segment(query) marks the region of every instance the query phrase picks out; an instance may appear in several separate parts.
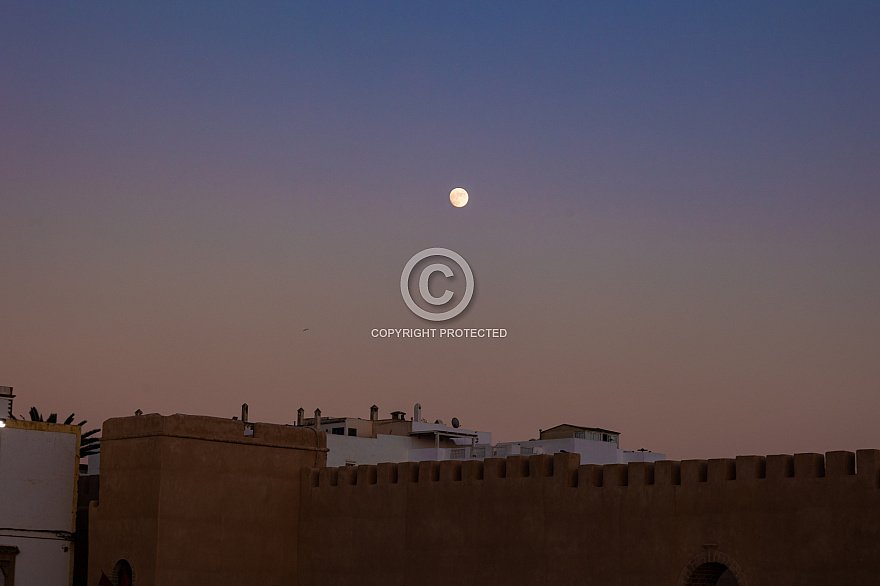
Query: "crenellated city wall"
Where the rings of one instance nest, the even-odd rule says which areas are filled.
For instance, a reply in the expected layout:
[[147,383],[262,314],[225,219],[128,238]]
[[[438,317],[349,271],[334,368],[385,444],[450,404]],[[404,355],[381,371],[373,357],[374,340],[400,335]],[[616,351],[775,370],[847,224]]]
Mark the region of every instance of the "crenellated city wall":
[[454,461],[391,464],[303,470],[299,549],[300,584],[345,583],[421,586],[448,584],[572,584],[692,584],[702,563],[724,563],[742,584],[879,584],[880,572],[880,450],[862,450],[856,453],[842,452],[604,465],[581,465],[575,453],[460,462]]
[[605,465],[581,465],[577,454],[514,456],[504,459],[387,464],[327,469],[325,434],[311,429],[192,416],[155,414],[109,420],[103,426],[100,500],[89,507],[89,584],[96,584],[105,573],[114,584],[124,561],[132,570],[135,586],[185,586],[205,583],[220,586],[362,585],[367,586],[546,586],[562,584],[605,586],[745,586],[880,585],[880,450]]

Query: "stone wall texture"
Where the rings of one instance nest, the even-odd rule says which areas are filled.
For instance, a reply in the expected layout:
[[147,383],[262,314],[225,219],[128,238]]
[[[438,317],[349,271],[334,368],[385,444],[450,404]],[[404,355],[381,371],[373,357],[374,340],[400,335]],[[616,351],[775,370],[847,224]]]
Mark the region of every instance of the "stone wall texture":
[[575,453],[473,461],[447,461],[326,468],[325,436],[310,429],[256,424],[253,437],[242,437],[242,422],[206,418],[142,416],[160,418],[140,431],[130,426],[131,418],[106,422],[102,461],[100,503],[91,507],[90,584],[122,558],[130,562],[136,575],[134,586],[206,583],[224,585],[271,585],[355,584],[367,586],[529,585],[574,584],[611,586],[652,585],[880,585],[880,450],[643,463],[581,466]]

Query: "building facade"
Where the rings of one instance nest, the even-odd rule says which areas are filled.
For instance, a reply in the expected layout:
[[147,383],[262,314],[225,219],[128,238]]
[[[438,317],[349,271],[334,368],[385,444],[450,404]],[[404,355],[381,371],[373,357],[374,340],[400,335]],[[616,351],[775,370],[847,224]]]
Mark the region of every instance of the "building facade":
[[395,411],[386,419],[379,418],[377,405],[372,406],[369,419],[349,417],[322,417],[319,409],[312,418],[305,418],[303,409],[299,410],[297,425],[327,432],[328,459],[326,464],[331,467],[384,463],[456,460],[460,461],[517,455],[551,455],[557,453],[578,453],[582,463],[605,464],[665,460],[665,454],[645,450],[627,451],[619,449],[619,432],[565,424],[541,431],[539,439],[492,444],[492,433],[462,428],[456,418],[448,425],[439,419],[431,423],[423,418],[421,404],[414,405],[414,415],[408,420],[405,412]]
[[529,456],[536,455],[552,455],[558,453],[574,453],[579,455],[581,464],[610,464],[636,462],[653,462],[665,460],[665,454],[642,449],[631,451],[619,449],[620,433],[600,428],[584,427],[567,424],[562,424],[539,432],[539,439],[532,439],[525,441],[497,443],[491,452],[494,457],[505,457],[515,455]]
[[72,583],[74,538],[79,458],[80,427],[70,425],[5,419],[0,426],[0,586],[67,585]]
[[313,429],[197,416],[153,414],[107,420],[103,425],[99,501],[90,503],[88,584],[97,585],[104,575],[116,586],[124,583],[120,576],[130,575],[133,586],[162,586],[204,584],[255,585],[278,586],[297,583],[298,521],[303,470],[326,464],[326,435]]

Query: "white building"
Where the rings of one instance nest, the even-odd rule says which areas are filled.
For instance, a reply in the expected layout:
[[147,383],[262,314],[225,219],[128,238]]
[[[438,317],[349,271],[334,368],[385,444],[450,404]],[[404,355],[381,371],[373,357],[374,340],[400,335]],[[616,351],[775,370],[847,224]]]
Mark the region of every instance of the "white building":
[[455,418],[451,427],[438,420],[430,424],[421,417],[421,406],[416,404],[413,417],[407,421],[404,412],[392,411],[390,419],[378,419],[378,407],[372,406],[370,420],[358,418],[323,418],[317,409],[314,418],[305,419],[300,408],[297,424],[322,430],[327,433],[328,467],[389,462],[414,462],[430,460],[465,460],[518,455],[552,454],[561,452],[578,453],[582,464],[605,464],[635,462],[651,462],[665,459],[665,454],[645,450],[627,451],[619,449],[619,432],[564,424],[540,432],[540,439],[492,444],[491,433],[461,428]]
[[421,406],[416,403],[413,417],[407,421],[404,412],[394,411],[389,419],[378,419],[378,407],[372,405],[369,419],[346,417],[324,418],[317,409],[314,417],[305,419],[301,408],[298,414],[297,425],[316,428],[327,433],[328,460],[326,464],[330,467],[380,463],[451,459],[450,455],[464,449],[469,451],[479,444],[491,445],[491,433],[461,428],[457,419],[453,419],[451,427],[436,419],[432,424],[421,418]]
[[[71,585],[73,570],[73,533],[75,529],[76,495],[79,464],[80,427],[76,426],[9,419],[7,412],[0,412],[0,586]],[[11,387],[0,387],[0,395],[11,396]]]
[[551,454],[564,452],[580,454],[580,464],[607,464],[637,462],[653,462],[665,459],[665,454],[646,450],[628,451],[619,449],[619,432],[603,429],[562,424],[546,430],[540,430],[539,439],[531,439],[526,441],[497,443],[493,448],[493,456],[498,457],[517,455]]

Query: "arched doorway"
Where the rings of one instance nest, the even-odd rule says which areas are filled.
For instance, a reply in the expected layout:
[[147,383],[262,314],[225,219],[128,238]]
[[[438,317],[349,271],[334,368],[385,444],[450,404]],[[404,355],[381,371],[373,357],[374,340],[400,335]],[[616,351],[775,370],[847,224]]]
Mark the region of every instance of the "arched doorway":
[[734,575],[726,565],[715,562],[705,563],[697,567],[688,582],[688,586],[740,586]]
[[118,561],[114,567],[113,578],[113,586],[132,586],[133,582],[133,573],[132,568],[128,561],[123,559]]
[[705,551],[691,559],[680,575],[679,586],[747,586],[746,580],[739,565],[729,555],[713,550]]

